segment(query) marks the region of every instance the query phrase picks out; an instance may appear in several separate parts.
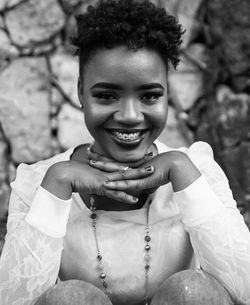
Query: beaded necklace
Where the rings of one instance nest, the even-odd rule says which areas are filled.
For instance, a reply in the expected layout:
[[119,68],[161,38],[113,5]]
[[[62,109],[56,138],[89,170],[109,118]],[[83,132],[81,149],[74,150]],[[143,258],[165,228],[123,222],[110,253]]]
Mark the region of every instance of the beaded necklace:
[[[107,278],[106,274],[104,270],[104,267],[100,250],[97,235],[97,218],[95,202],[93,197],[91,195],[90,200],[90,208],[91,212],[90,217],[92,222],[92,226],[95,240],[97,254],[96,258],[97,258],[98,265],[97,267],[100,273],[99,276],[100,280],[101,280],[104,291],[109,298],[111,298],[112,293],[110,289],[108,287]],[[149,224],[149,207],[150,205],[148,204],[146,215],[145,236],[144,235],[145,247],[144,246],[145,253],[144,257],[145,267],[144,265],[145,271],[145,292],[144,305],[149,305],[148,288],[148,278],[150,266],[149,261],[150,263],[151,257],[149,253],[151,248],[149,243],[151,241]]]

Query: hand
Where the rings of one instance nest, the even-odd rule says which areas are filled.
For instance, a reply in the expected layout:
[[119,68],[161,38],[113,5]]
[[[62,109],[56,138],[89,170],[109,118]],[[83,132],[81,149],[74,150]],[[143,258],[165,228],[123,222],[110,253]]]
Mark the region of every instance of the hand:
[[127,163],[116,162],[109,158],[104,156],[97,153],[92,150],[92,146],[90,145],[87,149],[87,153],[89,160],[98,161],[100,161],[99,165],[101,166],[101,164],[105,164],[105,171],[113,172],[121,170],[121,168],[125,166],[125,167],[128,166],[131,168],[137,168],[141,166],[150,160],[154,157],[154,153],[152,152],[150,152],[138,161]]
[[126,171],[124,170],[125,166],[124,165],[116,167],[117,171],[111,170],[99,169],[89,165],[87,159],[85,162],[75,161],[70,161],[65,161],[57,163],[51,166],[47,172],[42,182],[41,186],[56,196],[62,199],[69,199],[73,192],[77,192],[87,194],[92,194],[109,197],[125,203],[135,203],[139,200],[125,191],[112,190],[105,187],[105,182],[113,180],[133,179],[137,179],[149,176],[154,172],[151,167],[147,168],[143,167]]
[[[149,161],[143,164],[144,169],[150,166],[152,166],[155,172],[151,175],[146,177],[130,179],[128,176],[120,178],[114,175],[109,181],[105,183],[105,187],[110,190],[123,191],[129,193],[140,192],[144,191],[151,192],[160,186],[171,181],[174,191],[179,191],[185,188],[195,181],[200,175],[199,171],[188,157],[187,155],[181,152],[177,151],[171,151],[164,153],[160,154],[153,158]],[[110,169],[115,170],[115,166],[120,166],[119,164],[102,161],[97,161],[91,164],[96,168],[103,169],[107,171]]]

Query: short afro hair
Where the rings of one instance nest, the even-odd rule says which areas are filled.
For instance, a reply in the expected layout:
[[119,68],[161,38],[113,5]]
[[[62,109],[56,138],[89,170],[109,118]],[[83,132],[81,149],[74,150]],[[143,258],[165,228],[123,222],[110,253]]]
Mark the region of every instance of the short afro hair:
[[184,31],[174,16],[168,14],[165,9],[155,5],[148,0],[141,1],[135,0],[99,0],[95,6],[89,5],[85,13],[76,16],[77,26],[77,35],[72,38],[73,45],[77,47],[77,53],[80,59],[80,69],[86,62],[92,53],[99,48],[112,48],[120,45],[124,45],[133,50],[137,50],[144,47],[156,50],[162,57],[168,69],[170,62],[176,68],[179,62],[179,52],[181,41],[181,37]]

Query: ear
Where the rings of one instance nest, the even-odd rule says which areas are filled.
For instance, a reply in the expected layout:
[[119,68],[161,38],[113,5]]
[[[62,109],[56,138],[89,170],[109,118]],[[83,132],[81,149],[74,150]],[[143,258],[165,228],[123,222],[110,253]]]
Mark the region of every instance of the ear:
[[83,82],[81,78],[79,76],[78,81],[77,87],[78,91],[78,98],[81,106],[82,105],[83,107]]

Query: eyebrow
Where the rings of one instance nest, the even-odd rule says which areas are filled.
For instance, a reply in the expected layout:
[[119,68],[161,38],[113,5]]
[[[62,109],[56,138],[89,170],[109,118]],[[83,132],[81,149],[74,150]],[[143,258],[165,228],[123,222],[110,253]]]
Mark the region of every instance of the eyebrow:
[[[97,83],[90,88],[92,90],[98,88],[105,89],[109,89],[122,90],[123,88],[122,86],[117,84],[106,82],[101,82]],[[159,83],[146,83],[148,84],[144,84],[137,87],[136,89],[139,90],[153,89],[158,88],[164,90],[164,87]]]

